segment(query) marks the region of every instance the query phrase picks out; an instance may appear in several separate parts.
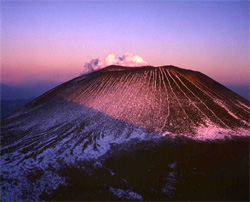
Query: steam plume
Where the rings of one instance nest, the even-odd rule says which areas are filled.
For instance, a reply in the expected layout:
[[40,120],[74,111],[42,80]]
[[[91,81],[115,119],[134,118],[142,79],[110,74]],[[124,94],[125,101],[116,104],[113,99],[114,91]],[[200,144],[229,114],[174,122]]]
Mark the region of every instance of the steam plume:
[[110,65],[128,66],[131,67],[145,66],[149,64],[141,57],[132,53],[133,52],[127,51],[122,55],[124,56],[120,57],[117,54],[113,53],[108,54],[103,60],[98,59],[93,59],[89,62],[84,64],[84,69],[82,73],[83,74],[89,73],[106,67]]

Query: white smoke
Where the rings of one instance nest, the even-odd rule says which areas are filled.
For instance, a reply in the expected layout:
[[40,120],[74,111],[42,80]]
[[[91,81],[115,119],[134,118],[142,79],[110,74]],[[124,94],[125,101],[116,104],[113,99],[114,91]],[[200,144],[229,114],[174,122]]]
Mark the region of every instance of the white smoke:
[[149,64],[144,60],[144,59],[137,55],[135,55],[131,52],[130,51],[126,51],[122,57],[119,57],[117,54],[113,53],[110,54],[106,56],[106,58],[102,60],[98,59],[94,59],[89,62],[84,64],[84,69],[82,73],[82,75],[88,73],[104,68],[110,65],[114,65],[125,66],[134,67],[145,66]]

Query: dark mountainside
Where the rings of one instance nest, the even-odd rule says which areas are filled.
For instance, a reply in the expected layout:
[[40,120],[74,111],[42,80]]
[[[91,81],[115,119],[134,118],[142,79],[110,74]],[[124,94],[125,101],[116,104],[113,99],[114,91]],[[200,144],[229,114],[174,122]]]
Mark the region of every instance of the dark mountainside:
[[49,91],[16,112],[2,120],[1,133],[1,161],[2,165],[1,178],[1,189],[2,201],[67,200],[225,200],[249,200],[249,180],[248,176],[249,162],[249,120],[250,110],[248,101],[202,73],[170,66],[158,67],[131,67],[110,66],[104,69],[71,80]]

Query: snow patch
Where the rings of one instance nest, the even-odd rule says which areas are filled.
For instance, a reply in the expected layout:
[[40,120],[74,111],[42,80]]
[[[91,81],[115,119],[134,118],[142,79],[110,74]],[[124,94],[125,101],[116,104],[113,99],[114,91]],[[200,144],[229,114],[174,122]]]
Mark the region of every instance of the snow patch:
[[174,171],[176,167],[177,166],[177,162],[173,162],[175,163],[169,164],[169,169],[170,167],[173,171],[169,172],[169,173],[166,179],[166,182],[162,188],[162,192],[171,197],[174,196],[176,189],[174,185],[177,183],[176,176],[177,178],[177,173],[178,172]]
[[237,136],[248,136],[250,135],[250,131],[246,129],[242,128],[235,129],[235,130],[223,128],[219,126],[213,124],[208,121],[206,122],[206,126],[204,125],[200,125],[202,126],[198,127],[196,132],[197,134],[195,138],[193,139],[206,140],[225,139],[225,137],[232,138],[230,137]]
[[141,195],[137,193],[130,190],[126,190],[110,187],[110,192],[114,194],[112,195],[114,195],[121,199],[132,200],[137,200],[142,201],[143,199]]
[[215,102],[227,111],[227,113],[236,119],[242,122],[247,125],[249,125],[249,123],[242,119],[241,119],[237,116],[231,111],[228,109],[228,107],[223,104],[220,100],[216,99],[214,99]]
[[162,135],[163,136],[174,138],[178,136],[183,136],[187,138],[191,138],[191,139],[204,141],[211,140],[222,140],[226,138],[230,138],[234,136],[250,136],[250,132],[249,130],[245,128],[241,128],[231,129],[221,127],[212,123],[207,120],[206,121],[204,125],[201,125],[195,129],[195,135],[193,136],[191,136],[187,134],[182,133],[180,134],[175,134],[168,131],[163,132]]
[[250,109],[250,107],[241,102],[237,100],[240,105],[248,109],[249,111]]
[[110,172],[111,176],[114,176],[115,174],[109,167],[108,170]]
[[169,167],[172,169],[176,168],[177,164],[177,162],[173,162],[175,163],[169,164]]

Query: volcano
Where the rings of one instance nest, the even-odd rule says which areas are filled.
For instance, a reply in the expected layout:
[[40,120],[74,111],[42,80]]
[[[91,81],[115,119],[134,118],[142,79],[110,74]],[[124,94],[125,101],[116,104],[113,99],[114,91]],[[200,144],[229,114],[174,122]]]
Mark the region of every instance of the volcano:
[[73,200],[249,200],[248,160],[249,138],[249,121],[250,109],[248,101],[202,73],[171,66],[151,67],[153,66],[137,67],[110,66],[98,71],[78,77],[59,86],[49,91],[6,118],[2,119],[1,134],[1,155],[2,167],[1,176],[2,180],[1,185],[2,201]]

